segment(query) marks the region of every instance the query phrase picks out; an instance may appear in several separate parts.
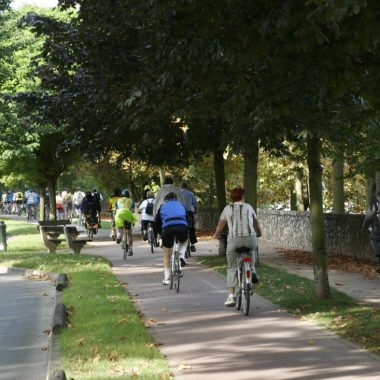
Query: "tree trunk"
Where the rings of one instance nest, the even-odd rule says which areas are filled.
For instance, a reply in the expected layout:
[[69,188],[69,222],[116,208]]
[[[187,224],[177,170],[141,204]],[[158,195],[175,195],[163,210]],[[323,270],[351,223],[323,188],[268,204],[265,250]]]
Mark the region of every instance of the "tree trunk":
[[45,190],[46,186],[44,185],[40,185],[39,188],[40,203],[39,206],[39,220],[42,221],[46,220],[45,209],[46,198],[45,194]]
[[292,185],[290,187],[290,210],[293,211],[297,211],[297,203],[296,196],[295,187],[296,186]]
[[244,181],[245,197],[245,201],[250,204],[254,208],[255,212],[257,208],[257,193],[258,171],[259,149],[259,145],[258,140],[255,140],[250,148],[250,149],[244,151],[243,155],[244,157]]
[[296,202],[296,207],[297,211],[304,211],[305,209],[304,203],[303,184],[303,172],[302,168],[297,168],[295,172],[295,183],[294,183]]
[[214,160],[215,182],[216,186],[217,204],[217,208],[220,213],[222,212],[226,204],[226,200],[225,177],[225,167],[224,162],[223,151],[219,149],[214,149]]
[[164,183],[164,179],[165,175],[164,174],[164,169],[163,171],[160,167],[159,171],[160,185],[162,186]]
[[50,180],[48,184],[48,188],[50,203],[50,209],[49,207],[50,212],[49,216],[49,220],[55,221],[57,220],[56,213],[56,199],[55,195],[56,191],[56,184],[55,180]]
[[333,182],[332,186],[333,204],[333,212],[339,214],[344,214],[345,210],[344,203],[344,158],[342,152],[338,152],[335,157],[333,161]]
[[369,208],[372,197],[375,195],[376,191],[376,182],[374,177],[367,177],[366,180],[366,209],[368,209]]
[[329,298],[331,295],[328,278],[327,261],[327,256],[325,244],[325,234],[322,197],[322,170],[320,162],[320,147],[321,143],[318,137],[314,136],[308,138],[307,147],[307,160],[309,172],[310,202],[310,206],[312,230],[312,242],[314,258],[314,274],[315,290],[317,298],[322,299]]

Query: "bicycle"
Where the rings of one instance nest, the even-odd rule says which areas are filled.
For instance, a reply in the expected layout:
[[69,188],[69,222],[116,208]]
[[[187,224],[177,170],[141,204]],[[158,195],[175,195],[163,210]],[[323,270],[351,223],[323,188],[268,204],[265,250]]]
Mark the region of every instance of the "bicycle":
[[27,214],[27,220],[29,221],[33,219],[36,219],[37,215],[36,214],[36,206],[34,205],[30,205],[26,208],[28,209]]
[[173,248],[173,252],[171,256],[170,263],[170,289],[172,289],[174,284],[177,293],[179,292],[180,286],[181,277],[183,277],[183,272],[181,268],[180,262],[179,251],[179,243],[177,239],[175,237],[175,242]]
[[126,221],[124,228],[123,226],[121,229],[121,244],[123,255],[122,257],[125,262],[127,258],[127,256],[133,256],[132,247],[128,242],[128,225]]
[[97,233],[98,227],[98,220],[96,216],[90,215],[85,215],[85,219],[84,223],[87,234],[87,236],[89,239],[93,239],[93,235]]
[[237,276],[238,286],[236,287],[235,294],[236,299],[235,306],[237,310],[243,309],[243,313],[247,316],[249,313],[250,303],[250,299],[252,288],[252,265],[251,248],[245,247],[240,247],[235,250],[239,255],[237,259]]
[[147,233],[148,243],[150,244],[151,250],[152,255],[154,252],[154,247],[156,247],[156,239],[154,233],[154,231],[152,223],[149,222],[147,228]]

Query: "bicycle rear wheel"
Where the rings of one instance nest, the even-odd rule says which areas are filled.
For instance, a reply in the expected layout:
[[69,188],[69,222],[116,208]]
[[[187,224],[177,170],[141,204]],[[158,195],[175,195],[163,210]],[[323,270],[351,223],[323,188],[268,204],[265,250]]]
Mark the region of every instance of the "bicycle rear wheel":
[[174,284],[175,270],[175,263],[174,254],[172,254],[170,261],[170,289],[172,289]]
[[176,278],[176,284],[175,282],[176,292],[178,293],[180,288],[181,272],[179,256],[178,251],[175,256]]
[[148,230],[148,240],[150,244],[151,250],[152,255],[154,252],[154,248],[156,243],[155,240],[153,231],[150,227]]
[[246,317],[249,313],[250,305],[250,284],[247,280],[247,277],[245,271],[242,274],[242,281],[241,296],[241,300],[243,312]]
[[128,255],[128,251],[129,247],[127,241],[127,232],[125,228],[123,228],[122,235],[121,234],[122,244],[123,256],[123,260],[126,261]]
[[236,310],[240,310],[241,309],[242,301],[242,288],[241,277],[241,273],[239,269],[237,271],[237,276],[238,284],[235,290],[235,306]]

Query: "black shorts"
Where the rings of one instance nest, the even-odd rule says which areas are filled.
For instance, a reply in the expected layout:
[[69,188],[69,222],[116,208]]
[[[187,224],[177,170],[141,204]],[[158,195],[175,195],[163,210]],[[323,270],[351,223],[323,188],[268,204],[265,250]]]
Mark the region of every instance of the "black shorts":
[[168,248],[172,248],[174,244],[174,238],[177,237],[177,239],[181,242],[185,242],[188,238],[188,225],[178,224],[176,225],[171,225],[163,229],[162,243],[164,247]]
[[124,221],[124,228],[127,230],[131,230],[132,226],[132,224],[130,222]]
[[155,221],[145,220],[141,220],[142,231],[143,230],[147,230],[149,222],[150,224],[151,222],[151,224],[154,229],[155,223]]

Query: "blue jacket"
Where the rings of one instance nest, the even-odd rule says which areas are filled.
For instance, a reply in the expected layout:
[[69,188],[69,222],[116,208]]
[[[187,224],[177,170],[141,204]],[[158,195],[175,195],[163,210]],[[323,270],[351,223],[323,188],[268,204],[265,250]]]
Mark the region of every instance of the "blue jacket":
[[170,200],[164,204],[160,208],[160,215],[162,223],[162,227],[165,228],[171,225],[188,225],[186,217],[186,211],[184,207],[180,202],[174,200]]

